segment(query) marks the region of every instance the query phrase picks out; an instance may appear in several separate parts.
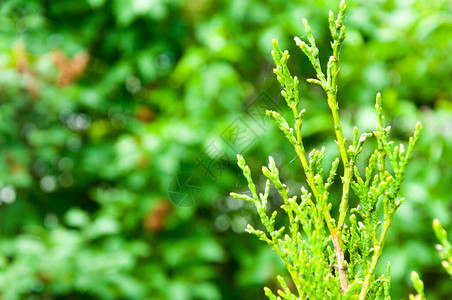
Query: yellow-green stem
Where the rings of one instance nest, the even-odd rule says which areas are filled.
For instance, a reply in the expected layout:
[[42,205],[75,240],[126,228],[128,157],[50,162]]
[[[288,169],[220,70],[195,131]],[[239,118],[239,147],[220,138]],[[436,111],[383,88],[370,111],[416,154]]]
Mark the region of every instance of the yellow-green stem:
[[[315,198],[322,203],[326,194],[320,194],[315,184],[314,179],[310,170],[305,154],[305,150],[302,141],[301,129],[302,121],[301,117],[298,113],[296,107],[292,108],[295,119],[295,126],[297,141],[296,152],[302,164],[308,183],[310,187],[313,192]],[[327,224],[329,230],[333,238],[333,234],[336,228],[333,222],[331,222],[332,218],[327,207],[323,211],[325,220]]]
[[[344,263],[344,253],[342,243],[342,239],[340,231],[338,231],[336,226],[332,219],[331,215],[327,207],[322,207],[323,214],[333,242],[337,261],[342,294],[343,293],[344,295],[348,288]],[[314,180],[307,161],[304,148],[302,142],[301,128],[302,122],[301,116],[297,112],[296,108],[292,108],[295,119],[295,124],[297,140],[297,147],[296,152],[301,162],[307,178],[307,181],[316,199],[322,203],[323,203],[326,196],[325,192],[322,196],[315,185]],[[336,120],[335,124],[339,124],[339,121],[336,110]],[[342,136],[342,129],[337,133]],[[333,112],[333,114],[333,120],[335,117]]]
[[[341,234],[342,229],[348,209],[348,198],[351,179],[353,173],[351,164],[349,163],[345,141],[340,123],[338,111],[339,108],[337,102],[337,88],[336,84],[338,71],[337,60],[338,62],[338,51],[337,47],[333,47],[334,61],[331,72],[332,75],[329,82],[330,88],[327,92],[328,102],[333,118],[335,134],[336,134],[337,143],[344,166],[343,188],[339,212],[339,221],[337,226],[338,230],[336,236],[332,235],[333,243],[335,248],[339,272],[342,293],[345,294],[348,288],[346,277],[346,273],[344,265],[344,255]],[[337,238],[336,244],[334,243]]]
[[301,285],[298,277],[296,273],[293,272],[293,267],[288,258],[287,259],[287,254],[281,251],[278,244],[274,244],[273,247],[274,251],[282,258],[283,262],[290,274],[296,287],[299,297],[302,297],[304,293],[303,292],[301,289]]
[[[384,243],[387,234],[390,226],[390,221],[385,221],[383,225],[383,228],[378,245],[373,246],[375,247],[374,253],[372,257],[370,269],[369,270],[365,277],[364,283],[359,296],[359,300],[362,300],[366,299],[367,293],[368,293],[371,286],[370,285],[371,279],[372,281],[373,274],[378,263],[380,256],[381,256]],[[392,218],[389,219],[392,220]]]
[[340,212],[338,226],[339,230],[341,230],[345,220],[348,209],[348,200],[350,184],[353,173],[353,166],[349,162],[345,140],[339,118],[338,110],[339,110],[337,99],[337,77],[339,69],[338,67],[339,53],[339,48],[335,42],[333,45],[333,62],[330,73],[331,77],[328,83],[330,88],[327,92],[328,102],[333,118],[334,126],[337,142],[344,168],[343,186],[343,190],[340,205]]

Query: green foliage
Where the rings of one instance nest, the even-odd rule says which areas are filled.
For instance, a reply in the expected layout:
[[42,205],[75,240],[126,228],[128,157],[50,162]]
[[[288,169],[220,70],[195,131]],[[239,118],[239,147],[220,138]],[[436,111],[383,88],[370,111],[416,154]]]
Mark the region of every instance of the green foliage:
[[[281,51],[277,42],[273,41],[273,56],[276,66],[274,72],[283,89],[281,93],[292,111],[295,123],[293,128],[278,112],[267,111],[267,115],[271,117],[292,145],[302,165],[311,193],[302,187],[299,202],[296,196],[290,196],[289,189],[281,180],[274,159],[270,156],[268,168],[263,166],[262,173],[268,178],[264,194],[258,194],[252,179],[250,170],[242,156],[238,154],[238,164],[247,180],[252,196],[230,193],[233,197],[251,202],[255,205],[267,233],[248,225],[247,231],[267,243],[280,256],[290,275],[298,295],[293,294],[281,276],[277,278],[284,290],[278,290],[278,295],[284,299],[316,299],[319,293],[335,299],[365,299],[370,298],[375,299],[384,294],[385,299],[389,299],[390,276],[375,275],[376,267],[381,255],[388,231],[396,211],[405,199],[397,200],[401,185],[404,179],[406,167],[414,151],[414,147],[419,138],[422,127],[419,122],[406,150],[403,144],[393,147],[394,142],[387,140],[391,127],[384,127],[384,119],[380,94],[378,94],[375,106],[378,120],[376,131],[359,135],[357,126],[353,131],[353,143],[348,147],[339,120],[337,94],[337,84],[340,47],[345,39],[345,30],[344,21],[346,5],[342,0],[337,18],[330,10],[329,25],[333,41],[331,45],[333,53],[329,58],[326,77],[322,70],[317,47],[308,22],[303,18],[309,46],[296,37],[295,41],[309,59],[316,72],[317,78],[306,81],[320,85],[326,94],[333,119],[333,128],[344,171],[342,178],[342,191],[338,221],[331,217],[331,211],[334,200],[330,198],[328,189],[334,181],[338,165],[339,159],[334,160],[328,177],[325,181],[322,165],[326,150],[323,146],[321,151],[314,149],[309,155],[309,163],[306,157],[302,136],[302,126],[305,109],[298,110],[299,98],[297,77],[292,77],[287,66],[289,55],[288,51]],[[270,187],[271,182],[285,203],[280,207],[287,213],[290,226],[287,234],[284,226],[275,230],[276,211],[272,211],[270,219],[267,215],[267,205]],[[356,162],[358,154],[362,152],[363,143],[372,135],[377,139],[377,147],[370,156],[363,179]],[[359,200],[359,205],[349,211],[350,185]],[[264,292],[271,299],[278,299],[267,287]],[[344,253],[349,253],[349,260],[344,260]],[[348,216],[350,223],[344,222]],[[415,284],[417,289],[419,285],[417,280]],[[383,209],[376,209],[379,204]]]
[[[256,119],[249,112],[266,113],[260,108],[268,104],[288,121],[291,111],[275,104],[280,88],[272,76],[271,39],[276,37],[281,47],[293,53],[298,48],[292,39],[303,27],[299,16],[306,16],[316,37],[322,65],[326,67],[329,31],[324,12],[338,4],[337,0],[308,1],[212,0],[174,1],[75,0],[55,1],[29,0],[2,0],[0,6],[0,291],[1,299],[263,299],[262,285],[277,290],[276,274],[284,274],[284,266],[268,245],[243,233],[247,223],[256,223],[253,204],[226,196],[233,185],[239,192],[247,187],[234,163],[236,151],[223,141],[222,134],[237,117],[259,130],[249,148],[241,149],[253,171],[271,153],[279,170],[281,179],[295,192],[300,187],[302,170],[293,162],[294,154],[290,143],[281,143],[271,120]],[[450,227],[450,183],[452,179],[452,142],[450,127],[452,116],[452,87],[449,83],[452,72],[452,8],[449,0],[362,1],[348,0],[347,42],[341,45],[341,78],[338,83],[343,133],[351,143],[354,124],[365,132],[373,132],[376,117],[371,106],[376,92],[381,91],[388,124],[392,126],[391,137],[397,144],[408,139],[414,121],[421,120],[425,128],[399,194],[408,199],[394,217],[381,260],[391,260],[391,295],[397,299],[405,297],[410,287],[409,274],[412,269],[418,270],[425,283],[428,299],[445,299],[452,293],[449,278],[439,265],[430,223],[433,218],[443,220],[444,227]],[[319,101],[319,87],[301,85],[302,102],[310,116],[303,119],[303,136],[306,149],[326,147],[322,166],[326,175],[336,156],[326,101]],[[171,200],[169,190],[178,174],[195,174],[202,189],[192,200],[193,206],[177,206]],[[295,54],[288,63],[291,72],[316,78],[308,58]],[[340,180],[336,178],[328,188],[335,212],[341,196]],[[281,205],[270,188],[269,210]],[[370,154],[364,146],[356,164],[363,165]],[[210,171],[203,168],[197,158],[214,163]],[[275,224],[287,226],[284,214],[279,214]],[[214,143],[222,153],[205,153]],[[376,273],[382,274],[388,266],[379,262]],[[266,183],[255,177],[257,188]],[[356,205],[352,190],[349,205]],[[225,165],[218,166],[218,156]],[[370,138],[364,143],[377,143]],[[337,174],[344,171],[339,164]]]
[[437,249],[441,259],[442,259],[441,263],[444,268],[448,274],[452,277],[452,245],[449,241],[448,239],[446,230],[443,228],[439,220],[435,219],[433,222],[433,229],[438,240],[439,240],[440,244],[437,245]]

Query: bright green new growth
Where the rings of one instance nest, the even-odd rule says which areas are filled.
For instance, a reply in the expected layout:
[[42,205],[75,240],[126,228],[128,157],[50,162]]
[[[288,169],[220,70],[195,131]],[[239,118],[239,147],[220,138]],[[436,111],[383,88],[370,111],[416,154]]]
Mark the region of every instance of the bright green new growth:
[[[278,297],[267,286],[264,293],[271,299],[376,299],[382,295],[389,300],[390,278],[390,267],[388,263],[388,276],[375,274],[375,269],[380,258],[386,237],[395,212],[405,199],[396,199],[404,178],[406,166],[412,155],[421,130],[421,124],[417,123],[414,135],[409,140],[407,149],[402,145],[393,147],[393,142],[387,140],[391,127],[384,127],[380,93],[376,99],[376,109],[378,120],[375,132],[360,134],[355,126],[353,133],[353,142],[349,145],[344,137],[338,114],[337,89],[339,54],[341,45],[345,38],[345,27],[343,23],[346,9],[345,1],[341,1],[337,19],[330,10],[329,25],[333,40],[331,44],[333,52],[328,61],[326,77],[323,72],[319,58],[319,52],[307,21],[303,18],[309,45],[295,37],[295,42],[309,59],[317,74],[317,79],[307,79],[307,81],[318,85],[324,90],[333,119],[333,126],[340,155],[332,164],[328,177],[324,175],[322,167],[325,151],[324,147],[320,150],[313,149],[307,159],[302,137],[302,125],[305,109],[299,110],[298,80],[296,76],[292,77],[287,65],[289,57],[288,51],[281,51],[277,42],[274,39],[272,53],[276,66],[274,72],[283,89],[281,93],[293,113],[294,119],[293,127],[276,111],[267,111],[267,115],[275,122],[295,149],[304,171],[309,191],[302,187],[300,196],[290,194],[288,187],[281,182],[278,169],[273,158],[269,157],[268,167],[261,168],[267,179],[264,194],[258,193],[251,177],[251,172],[242,156],[237,154],[238,164],[248,182],[251,195],[230,193],[234,197],[254,203],[267,233],[248,225],[247,231],[269,244],[276,253],[280,256],[292,279],[294,287],[290,287],[281,276],[277,277],[282,289],[277,291]],[[267,204],[271,182],[285,202],[281,207],[287,214],[289,221],[289,228],[275,228],[276,210],[268,217],[267,212]],[[336,178],[336,173],[341,160],[343,167],[342,190],[337,221],[331,215],[332,204],[339,200],[329,198],[329,189]],[[371,155],[363,178],[355,163],[365,140],[375,136],[378,145]],[[360,205],[350,210],[348,203],[351,188],[359,200]],[[378,202],[383,208],[382,215],[377,208]],[[350,259],[343,258],[346,252]],[[387,162],[392,170],[387,170]]]
[[415,295],[410,294],[409,297],[410,300],[426,300],[424,292],[424,284],[422,280],[420,278],[417,272],[413,271],[412,270],[411,276],[411,280],[414,286],[416,291],[417,291],[417,295],[413,296]]
[[449,275],[450,275],[452,280],[452,245],[447,238],[447,234],[446,230],[442,227],[442,225],[439,220],[435,219],[433,222],[433,228],[436,236],[440,242],[436,247],[439,253],[440,258],[442,259],[441,263],[444,268]]

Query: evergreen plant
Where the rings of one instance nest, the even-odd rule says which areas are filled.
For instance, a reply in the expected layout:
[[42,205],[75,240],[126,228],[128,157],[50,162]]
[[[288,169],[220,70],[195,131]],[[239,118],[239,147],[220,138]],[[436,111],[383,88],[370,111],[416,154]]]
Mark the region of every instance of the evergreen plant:
[[[322,166],[326,149],[313,149],[307,156],[303,136],[302,127],[306,109],[300,109],[299,79],[291,74],[288,67],[289,53],[280,49],[277,41],[273,40],[273,58],[276,65],[274,72],[282,88],[282,95],[293,114],[292,126],[279,112],[269,110],[265,113],[275,122],[293,147],[300,161],[306,177],[307,188],[302,187],[299,195],[292,193],[280,178],[280,173],[273,158],[269,157],[269,164],[261,169],[267,179],[264,192],[258,193],[249,168],[242,155],[237,155],[238,163],[248,183],[250,195],[231,193],[233,197],[254,203],[266,232],[249,225],[246,230],[268,244],[281,258],[290,275],[293,285],[288,283],[281,275],[276,278],[282,287],[276,293],[265,287],[265,294],[270,299],[380,299],[390,299],[390,265],[388,261],[387,274],[376,274],[376,268],[381,256],[386,238],[395,213],[405,199],[398,197],[406,170],[422,128],[420,123],[416,124],[413,136],[409,139],[407,147],[402,144],[396,146],[389,140],[390,126],[385,126],[382,105],[381,95],[377,94],[375,107],[378,120],[374,131],[360,134],[357,126],[353,130],[353,141],[347,142],[340,122],[337,85],[339,72],[340,50],[346,36],[344,21],[347,7],[345,1],[341,1],[337,18],[330,10],[329,19],[332,53],[328,61],[325,74],[319,59],[319,52],[308,21],[303,18],[308,44],[295,36],[295,41],[310,61],[316,73],[316,78],[306,79],[310,83],[319,85],[325,93],[333,121],[332,127],[340,154],[332,163],[326,175]],[[281,207],[287,215],[289,227],[276,228],[277,211],[267,212],[271,184],[278,191],[284,202]],[[376,140],[376,147],[372,150],[366,167],[357,166],[357,157],[362,152],[365,141],[372,137]],[[341,199],[330,198],[330,188],[337,178],[338,167],[341,163],[343,171],[339,179],[342,185]],[[417,290],[422,292],[416,299],[423,299],[422,282],[414,272],[413,281]],[[349,208],[349,200],[352,192],[360,202],[356,207]],[[338,212],[331,210],[338,201]]]

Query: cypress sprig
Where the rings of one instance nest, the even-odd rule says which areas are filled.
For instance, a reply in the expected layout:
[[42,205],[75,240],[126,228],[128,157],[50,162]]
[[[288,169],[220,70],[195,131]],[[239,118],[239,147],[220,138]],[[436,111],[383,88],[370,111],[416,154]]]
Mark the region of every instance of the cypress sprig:
[[436,245],[439,255],[442,260],[441,263],[444,268],[448,274],[452,277],[452,245],[449,241],[447,237],[447,232],[442,226],[441,222],[434,218],[433,225],[433,229],[437,238],[440,243]]
[[413,271],[412,270],[411,276],[411,280],[414,286],[417,293],[417,295],[413,296],[415,295],[410,294],[409,297],[410,300],[426,300],[426,298],[424,292],[424,284],[422,280],[420,278],[417,272]]
[[[324,90],[333,119],[332,128],[339,151],[339,157],[334,160],[326,176],[322,167],[326,149],[313,149],[307,156],[303,142],[302,127],[306,109],[300,109],[299,79],[291,74],[288,67],[289,53],[282,50],[274,39],[272,55],[276,66],[274,72],[282,88],[282,95],[293,114],[293,123],[288,122],[282,115],[274,111],[266,111],[293,147],[303,168],[309,190],[303,187],[299,195],[293,194],[281,180],[279,171],[273,158],[269,157],[268,165],[261,169],[267,179],[264,193],[257,194],[256,187],[251,177],[251,172],[242,155],[237,155],[238,163],[247,181],[252,196],[230,193],[234,197],[254,203],[266,232],[256,230],[249,224],[246,231],[269,244],[281,258],[289,273],[294,284],[293,292],[281,276],[276,277],[282,288],[275,293],[266,287],[265,294],[270,299],[380,299],[390,299],[390,267],[389,262],[387,275],[375,273],[394,214],[404,200],[397,197],[410,159],[422,128],[421,123],[417,124],[413,135],[409,140],[407,148],[402,144],[396,146],[389,140],[390,126],[385,127],[381,96],[377,94],[375,107],[378,121],[374,132],[362,133],[355,127],[353,131],[353,139],[349,145],[345,139],[339,117],[339,108],[337,96],[337,83],[339,72],[339,54],[346,35],[344,22],[347,5],[341,0],[337,17],[330,11],[329,20],[332,54],[329,58],[325,76],[319,58],[319,50],[307,20],[303,19],[307,38],[307,43],[296,37],[295,42],[308,58],[316,72],[316,78],[306,79],[310,83],[317,84]],[[288,227],[275,228],[277,212],[273,211],[269,217],[267,213],[267,204],[271,183],[283,199],[282,209],[288,217]],[[370,156],[362,177],[356,162],[363,149],[365,141],[371,138],[376,138],[377,146]],[[344,171],[341,175],[342,193],[340,200],[331,199],[329,190],[336,178],[338,167],[342,161]],[[348,203],[352,191],[360,201],[358,206],[350,209]],[[339,201],[338,221],[331,216],[332,204]]]

